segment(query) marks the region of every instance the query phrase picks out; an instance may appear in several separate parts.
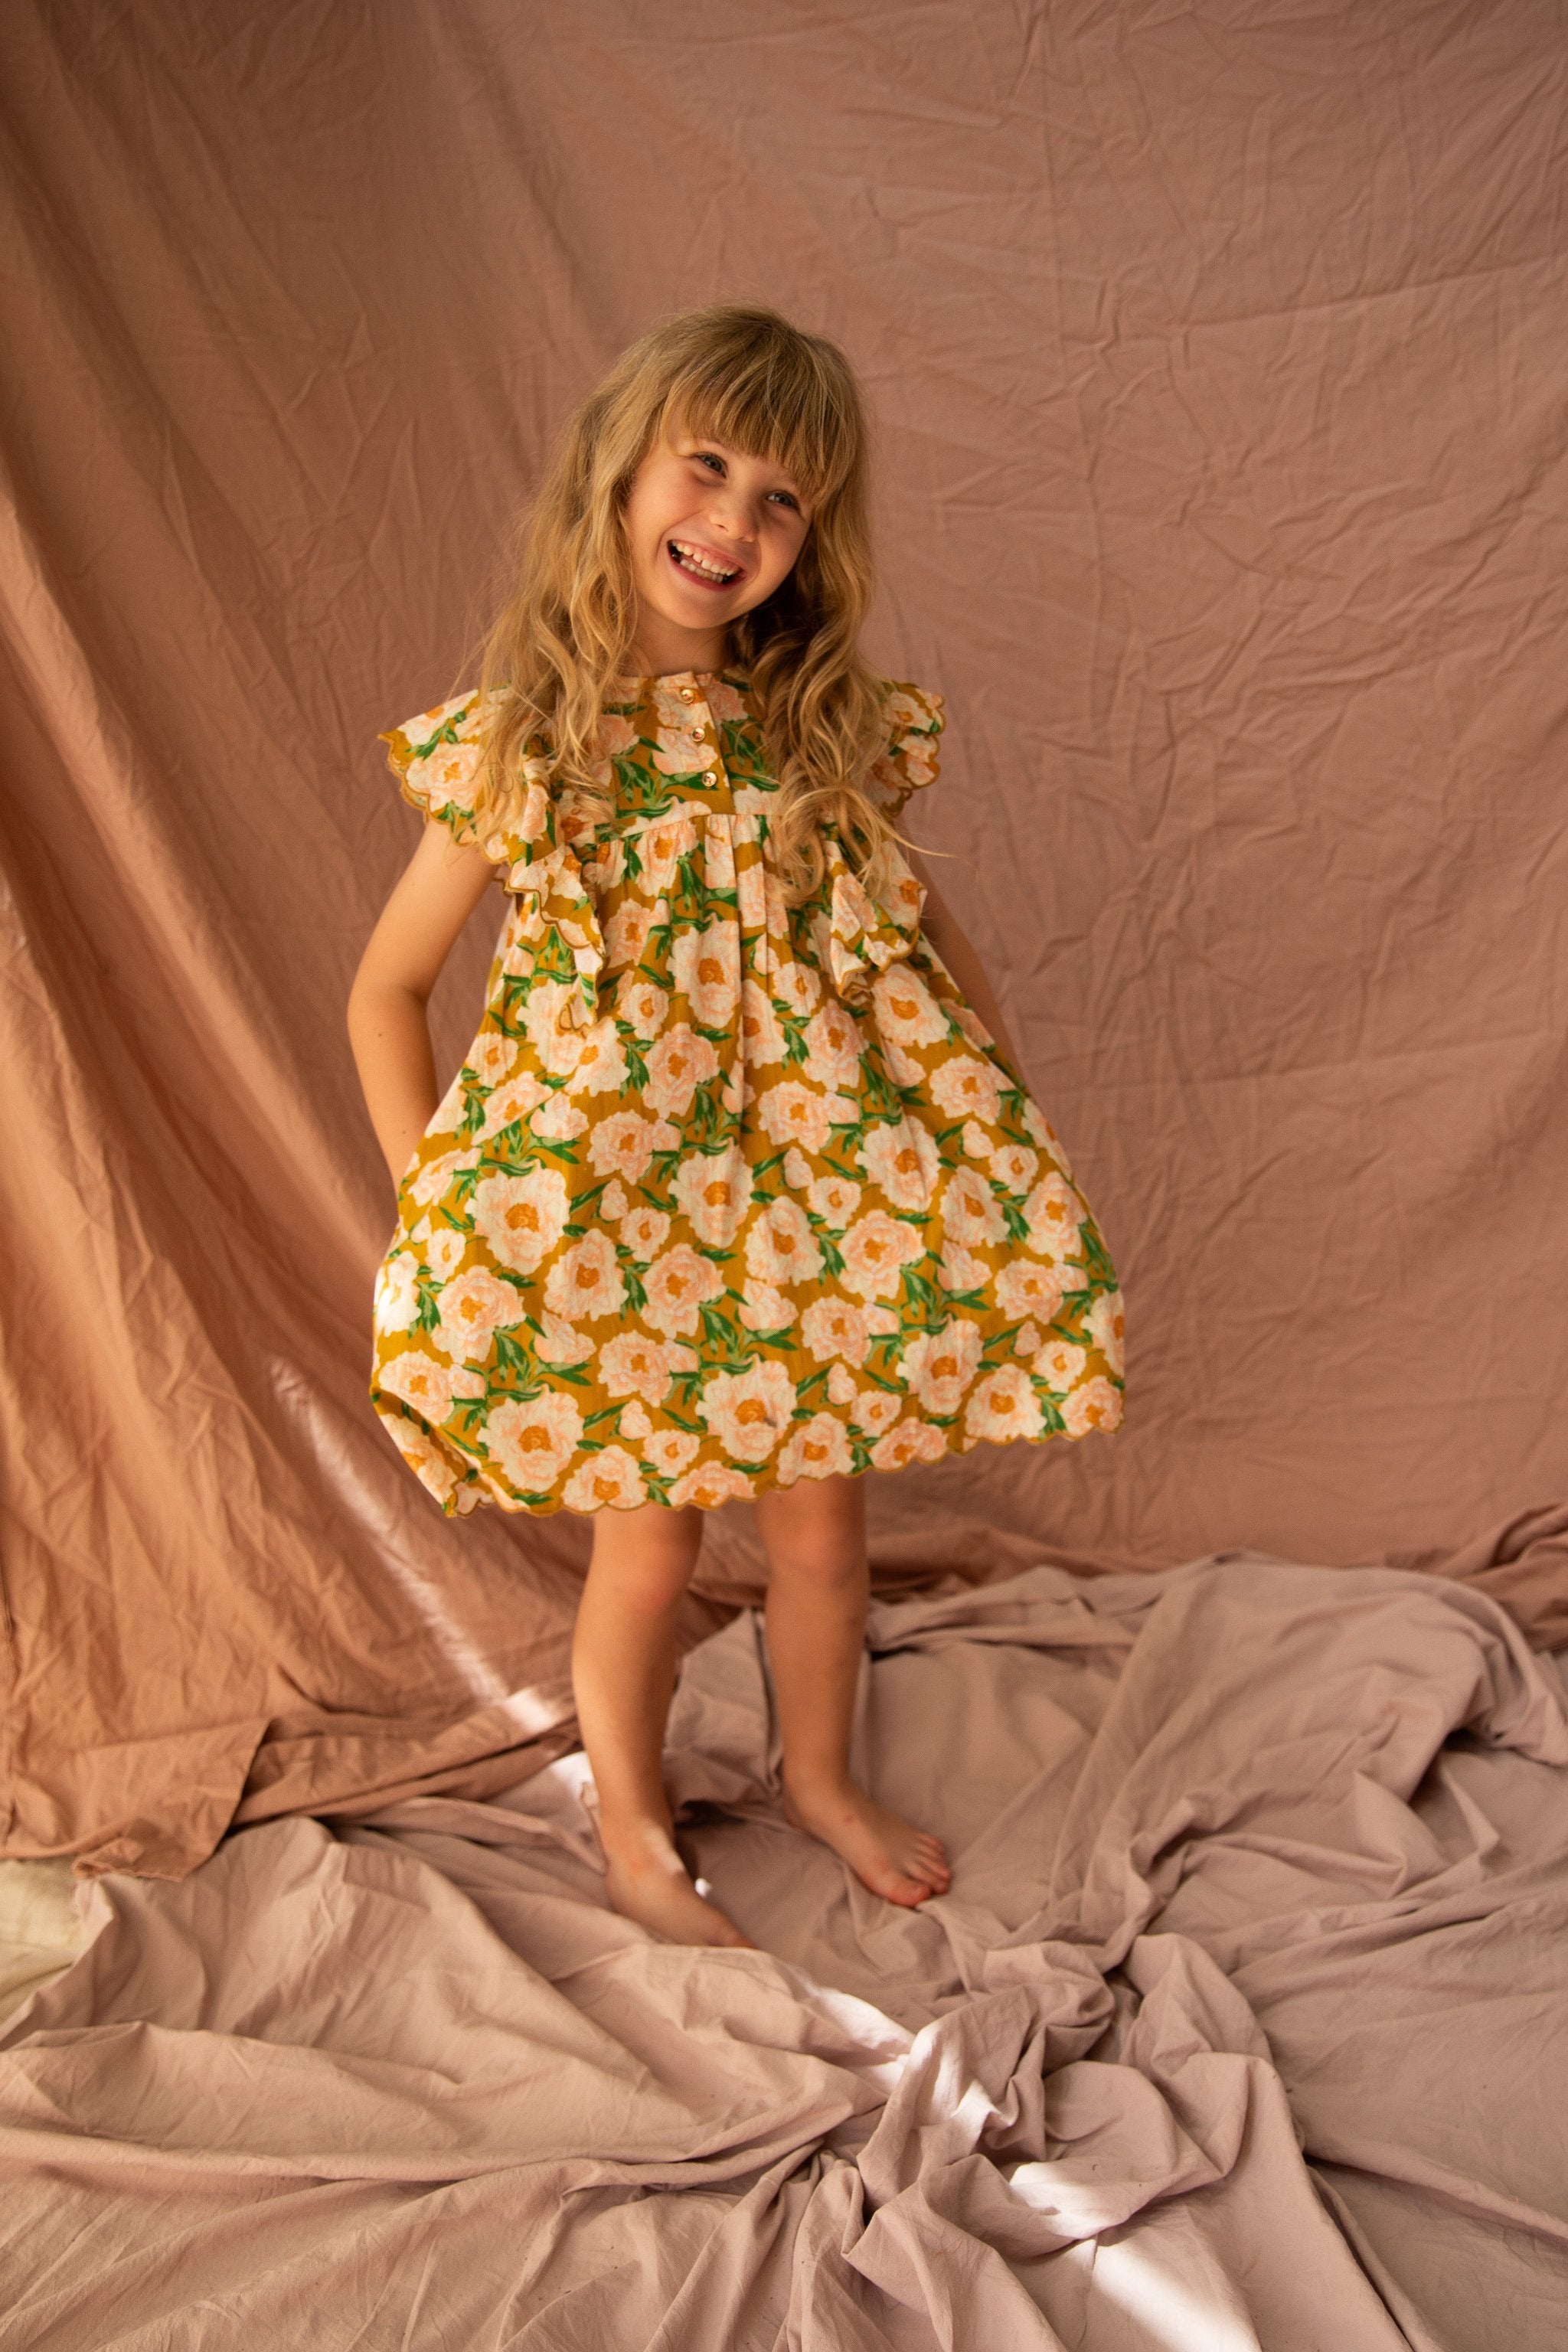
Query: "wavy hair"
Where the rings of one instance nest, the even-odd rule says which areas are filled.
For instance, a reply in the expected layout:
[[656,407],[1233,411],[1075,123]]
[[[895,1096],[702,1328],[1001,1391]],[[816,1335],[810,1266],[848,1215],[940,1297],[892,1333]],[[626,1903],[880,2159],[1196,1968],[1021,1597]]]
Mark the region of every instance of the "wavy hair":
[[753,688],[780,797],[769,826],[789,896],[798,901],[817,887],[825,866],[820,827],[829,822],[872,887],[881,878],[893,829],[864,789],[868,770],[889,745],[882,687],[860,656],[858,640],[872,594],[866,422],[855,378],[841,350],[763,307],[721,303],[658,325],[630,347],[565,425],[545,478],[520,529],[514,587],[485,642],[481,680],[490,712],[476,813],[481,834],[513,818],[521,801],[523,756],[542,755],[554,790],[594,824],[613,814],[614,785],[597,740],[600,714],[629,657],[638,612],[621,513],[637,468],[659,436],[681,428],[782,466],[799,484],[812,516],[796,564],[771,596],[731,627],[727,656]]

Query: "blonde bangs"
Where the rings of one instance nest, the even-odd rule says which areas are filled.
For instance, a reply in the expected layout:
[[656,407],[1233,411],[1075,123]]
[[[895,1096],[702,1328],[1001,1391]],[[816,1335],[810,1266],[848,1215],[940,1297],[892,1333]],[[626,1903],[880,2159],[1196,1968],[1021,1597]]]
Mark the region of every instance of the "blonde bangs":
[[831,823],[873,889],[885,878],[893,832],[863,788],[868,769],[889,742],[882,691],[858,650],[872,592],[866,426],[854,375],[838,347],[757,306],[724,303],[658,326],[630,348],[569,421],[521,537],[517,583],[485,646],[481,681],[493,709],[476,814],[482,831],[504,830],[521,804],[521,754],[532,751],[547,760],[553,785],[586,823],[605,823],[615,813],[615,781],[598,744],[600,711],[631,657],[637,607],[621,516],[629,484],[655,440],[681,428],[777,464],[793,478],[811,511],[810,530],[795,569],[773,596],[731,628],[728,666],[750,678],[780,793],[769,830],[791,898],[809,896],[824,873],[821,826]]

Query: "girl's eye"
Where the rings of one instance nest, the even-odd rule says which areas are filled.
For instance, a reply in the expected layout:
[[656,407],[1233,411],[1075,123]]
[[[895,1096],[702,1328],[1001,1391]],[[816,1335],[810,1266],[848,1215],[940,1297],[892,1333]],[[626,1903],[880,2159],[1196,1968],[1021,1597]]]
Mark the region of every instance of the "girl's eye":
[[769,494],[770,498],[777,499],[787,507],[798,510],[798,502],[793,494],[782,491],[778,491]]
[[722,460],[712,452],[698,452],[697,455],[698,462],[721,475],[724,470]]

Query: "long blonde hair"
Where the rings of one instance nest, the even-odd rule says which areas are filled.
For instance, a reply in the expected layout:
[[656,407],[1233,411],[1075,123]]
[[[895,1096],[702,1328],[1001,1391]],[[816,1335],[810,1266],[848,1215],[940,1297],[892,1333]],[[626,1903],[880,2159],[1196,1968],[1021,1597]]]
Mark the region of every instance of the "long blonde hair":
[[490,712],[477,811],[481,835],[516,814],[522,793],[521,754],[543,755],[553,788],[595,824],[613,814],[614,794],[597,741],[600,712],[629,658],[637,610],[621,511],[634,474],[658,436],[679,427],[781,465],[797,482],[813,515],[800,555],[784,583],[730,630],[729,662],[752,683],[779,794],[769,829],[791,898],[808,896],[824,873],[820,826],[829,822],[875,887],[894,833],[863,787],[868,767],[889,747],[882,687],[860,656],[858,641],[872,593],[865,419],[853,373],[839,348],[763,307],[723,303],[690,312],[655,328],[630,347],[566,424],[548,474],[521,528],[516,585],[485,643],[482,682]]

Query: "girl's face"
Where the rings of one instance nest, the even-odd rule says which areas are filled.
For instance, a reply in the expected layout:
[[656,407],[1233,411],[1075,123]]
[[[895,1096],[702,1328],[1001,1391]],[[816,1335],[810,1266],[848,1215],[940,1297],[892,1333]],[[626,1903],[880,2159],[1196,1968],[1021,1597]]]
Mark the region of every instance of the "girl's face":
[[793,570],[811,522],[805,499],[789,474],[772,459],[751,457],[713,438],[677,430],[649,448],[632,480],[624,507],[624,522],[639,608],[637,646],[656,667],[709,668],[721,664],[724,633],[731,622],[764,602]]

